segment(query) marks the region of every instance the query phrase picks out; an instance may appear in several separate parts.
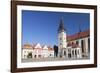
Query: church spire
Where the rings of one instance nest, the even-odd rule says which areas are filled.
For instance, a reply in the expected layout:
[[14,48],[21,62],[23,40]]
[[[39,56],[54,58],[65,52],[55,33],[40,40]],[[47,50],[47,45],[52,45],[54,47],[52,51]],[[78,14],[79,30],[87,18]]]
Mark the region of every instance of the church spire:
[[66,57],[65,56],[66,51],[63,50],[67,48],[67,41],[65,29],[63,19],[63,17],[60,21],[59,27],[58,30],[58,52],[59,50],[58,56],[60,57],[64,57],[62,56]]
[[60,26],[59,24],[58,32],[63,31],[65,31],[63,19],[63,16],[60,21]]

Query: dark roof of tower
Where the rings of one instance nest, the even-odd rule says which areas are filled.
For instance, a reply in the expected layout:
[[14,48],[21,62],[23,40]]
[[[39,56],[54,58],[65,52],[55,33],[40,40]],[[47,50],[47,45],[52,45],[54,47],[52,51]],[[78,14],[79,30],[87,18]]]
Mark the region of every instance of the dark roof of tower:
[[65,30],[64,26],[63,17],[60,21],[60,22],[58,30],[59,31]]

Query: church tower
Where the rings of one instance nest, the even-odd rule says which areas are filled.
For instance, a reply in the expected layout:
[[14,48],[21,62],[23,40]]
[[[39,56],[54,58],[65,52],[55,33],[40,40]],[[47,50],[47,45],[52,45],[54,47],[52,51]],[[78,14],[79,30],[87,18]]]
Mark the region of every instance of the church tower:
[[64,25],[63,18],[62,18],[59,25],[58,32],[58,56],[61,57],[66,56],[67,43],[66,35],[66,31],[64,27]]

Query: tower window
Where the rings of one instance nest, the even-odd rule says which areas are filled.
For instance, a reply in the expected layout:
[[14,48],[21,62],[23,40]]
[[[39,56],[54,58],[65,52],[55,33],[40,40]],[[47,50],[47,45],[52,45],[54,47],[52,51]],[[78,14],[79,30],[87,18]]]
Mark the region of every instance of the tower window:
[[62,43],[59,44],[62,45]]
[[59,39],[62,40],[62,38]]

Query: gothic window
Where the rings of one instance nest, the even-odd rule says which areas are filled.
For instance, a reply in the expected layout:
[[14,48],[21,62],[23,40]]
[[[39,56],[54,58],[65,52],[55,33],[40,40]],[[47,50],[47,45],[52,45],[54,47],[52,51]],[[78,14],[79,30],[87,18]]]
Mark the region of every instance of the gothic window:
[[79,41],[76,41],[77,46],[79,43]]
[[68,56],[68,58],[71,58],[71,53],[69,53]]
[[72,50],[72,55],[74,55],[74,50]]
[[84,49],[85,45],[83,44],[85,44],[85,40],[81,40],[81,41],[82,53],[84,53]]
[[66,56],[66,51],[64,51],[64,55]]
[[77,50],[75,50],[75,55],[77,55]]
[[88,50],[90,53],[90,38],[88,38]]

